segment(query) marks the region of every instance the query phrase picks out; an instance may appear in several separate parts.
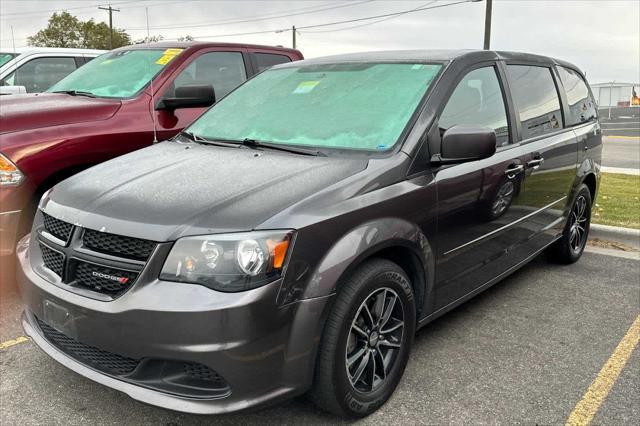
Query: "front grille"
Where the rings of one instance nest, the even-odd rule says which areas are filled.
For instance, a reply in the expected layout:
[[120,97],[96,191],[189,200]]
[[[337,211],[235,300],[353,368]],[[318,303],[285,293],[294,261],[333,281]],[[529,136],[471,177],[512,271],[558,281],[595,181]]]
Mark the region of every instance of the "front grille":
[[128,289],[138,276],[138,273],[103,266],[81,261],[76,261],[76,264],[73,284],[105,294],[113,296],[118,296]]
[[68,241],[72,231],[74,225],[55,218],[43,212],[43,218],[45,229],[52,235],[66,243]]
[[[41,211],[43,226],[38,231],[38,244],[43,262],[40,266],[44,277],[50,279],[50,274],[45,269],[52,271],[60,277],[62,283],[68,285],[67,289],[78,288],[87,289],[114,298],[129,290],[145,266],[143,262],[148,260],[158,243],[142,239],[107,233],[85,228],[66,222]],[[104,296],[98,298],[104,301]],[[88,295],[85,291],[82,295]]]
[[60,277],[62,277],[63,270],[64,264],[64,256],[61,252],[56,251],[41,243],[40,242],[40,247],[44,264],[46,267],[55,273]]
[[106,373],[116,375],[124,375],[133,372],[138,365],[139,361],[93,347],[82,343],[56,330],[40,320],[36,318],[38,324],[43,333],[44,337],[51,343],[66,354],[84,364]]
[[88,248],[95,251],[116,256],[140,260],[147,260],[155,247],[156,243],[152,241],[101,232],[89,229],[85,229],[83,236],[83,244]]

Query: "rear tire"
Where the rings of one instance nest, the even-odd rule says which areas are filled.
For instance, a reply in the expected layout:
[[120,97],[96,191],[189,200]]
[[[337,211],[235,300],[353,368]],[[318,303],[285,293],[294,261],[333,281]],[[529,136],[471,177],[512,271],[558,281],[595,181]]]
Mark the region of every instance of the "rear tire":
[[367,416],[385,403],[394,391],[401,378],[407,363],[416,327],[416,313],[412,288],[406,273],[395,263],[382,259],[373,259],[362,265],[341,285],[326,323],[319,350],[314,382],[310,397],[317,406],[338,416],[355,418]]
[[548,259],[556,263],[569,264],[574,263],[581,257],[587,242],[590,226],[591,212],[592,202],[590,190],[585,184],[581,184],[578,188],[576,196],[570,210],[568,219],[560,239],[553,244],[547,251]]

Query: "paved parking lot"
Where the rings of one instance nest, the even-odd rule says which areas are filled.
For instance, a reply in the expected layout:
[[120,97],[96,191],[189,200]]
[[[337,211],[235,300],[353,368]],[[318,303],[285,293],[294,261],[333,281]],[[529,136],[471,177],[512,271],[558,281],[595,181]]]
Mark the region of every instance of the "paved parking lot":
[[[640,312],[640,261],[586,252],[580,263],[570,266],[548,265],[542,256],[506,280],[424,328],[416,336],[413,355],[403,380],[392,399],[376,413],[361,422],[369,424],[517,424],[563,424],[610,357]],[[47,357],[30,341],[0,349],[0,424],[153,424],[174,425],[211,423],[211,417],[185,415],[141,404],[122,394],[94,383],[74,373]],[[625,425],[640,417],[640,350],[635,349],[593,420],[594,424]],[[277,407],[215,418],[216,423],[226,424],[269,423],[335,423],[337,419],[319,412],[302,397]],[[23,335],[18,323],[20,309],[15,294],[10,293],[0,302],[0,343]]]

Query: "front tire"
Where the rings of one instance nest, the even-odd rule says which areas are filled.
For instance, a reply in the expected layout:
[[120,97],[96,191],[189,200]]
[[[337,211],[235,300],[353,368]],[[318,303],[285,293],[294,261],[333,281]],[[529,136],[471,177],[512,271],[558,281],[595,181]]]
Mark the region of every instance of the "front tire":
[[591,212],[592,202],[590,190],[585,184],[581,184],[578,188],[576,196],[573,203],[561,238],[557,241],[549,248],[547,253],[550,260],[554,262],[566,264],[575,263],[581,256],[584,251],[587,242],[590,226]]
[[360,266],[341,287],[328,317],[320,347],[311,398],[320,408],[340,416],[354,418],[368,416],[387,401],[400,381],[408,360],[416,325],[416,317],[413,293],[407,274],[395,263],[382,259],[373,259]]

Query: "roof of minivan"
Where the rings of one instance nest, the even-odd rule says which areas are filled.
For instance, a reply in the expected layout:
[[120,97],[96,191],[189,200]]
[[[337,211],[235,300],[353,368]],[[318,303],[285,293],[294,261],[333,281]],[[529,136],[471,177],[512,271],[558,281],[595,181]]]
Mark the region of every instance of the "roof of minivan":
[[277,67],[300,66],[326,63],[345,62],[426,62],[432,61],[437,62],[449,62],[455,60],[468,60],[472,62],[478,62],[488,60],[522,61],[522,62],[548,64],[557,64],[580,70],[576,66],[568,62],[540,55],[527,53],[484,50],[395,50],[393,51],[379,51],[336,55],[307,59],[297,62],[278,65]]

